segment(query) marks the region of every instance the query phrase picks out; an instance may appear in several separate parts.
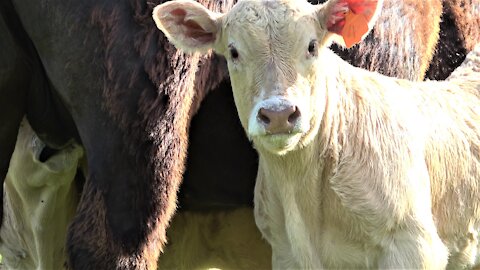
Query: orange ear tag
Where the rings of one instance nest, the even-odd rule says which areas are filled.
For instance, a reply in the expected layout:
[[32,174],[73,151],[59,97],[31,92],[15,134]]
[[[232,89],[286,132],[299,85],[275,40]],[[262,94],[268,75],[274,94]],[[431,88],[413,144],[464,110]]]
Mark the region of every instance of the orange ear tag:
[[349,48],[361,41],[363,35],[368,32],[369,29],[367,21],[363,14],[356,14],[349,10],[345,16],[345,24],[341,34],[344,40],[346,46]]

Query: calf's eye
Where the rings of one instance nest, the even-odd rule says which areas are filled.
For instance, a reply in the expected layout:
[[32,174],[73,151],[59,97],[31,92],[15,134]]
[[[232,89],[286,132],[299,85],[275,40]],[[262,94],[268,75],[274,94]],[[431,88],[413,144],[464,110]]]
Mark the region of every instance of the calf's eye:
[[237,49],[232,45],[229,45],[230,55],[233,60],[237,60],[239,58],[239,54]]
[[317,40],[311,40],[308,46],[308,54],[311,56],[316,56],[317,54]]

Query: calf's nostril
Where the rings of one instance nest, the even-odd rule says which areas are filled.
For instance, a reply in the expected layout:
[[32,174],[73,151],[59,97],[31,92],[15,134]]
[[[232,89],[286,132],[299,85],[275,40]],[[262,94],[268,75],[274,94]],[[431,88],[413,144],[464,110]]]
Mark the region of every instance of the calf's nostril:
[[267,115],[267,113],[265,109],[261,108],[259,111],[258,116],[259,120],[264,123],[267,124],[269,124],[270,123],[270,119]]
[[300,116],[300,112],[297,106],[294,107],[294,111],[293,113],[289,115],[288,120],[289,123],[293,123],[297,121],[297,120]]

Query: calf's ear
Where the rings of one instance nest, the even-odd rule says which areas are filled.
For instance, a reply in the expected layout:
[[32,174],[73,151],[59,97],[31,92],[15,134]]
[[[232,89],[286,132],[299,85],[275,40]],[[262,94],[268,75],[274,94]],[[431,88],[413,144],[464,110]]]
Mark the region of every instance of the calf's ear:
[[321,24],[323,29],[325,29],[329,32],[329,36],[334,35],[336,42],[349,48],[358,43],[367,35],[374,24],[382,6],[383,0],[330,0],[324,5],[319,7],[317,11],[317,15]]
[[178,1],[172,1],[156,6],[153,11],[153,18],[157,26],[176,47],[187,52],[205,52],[212,48],[218,38],[219,26],[219,19],[221,14],[212,12],[200,4],[190,0],[180,0]]

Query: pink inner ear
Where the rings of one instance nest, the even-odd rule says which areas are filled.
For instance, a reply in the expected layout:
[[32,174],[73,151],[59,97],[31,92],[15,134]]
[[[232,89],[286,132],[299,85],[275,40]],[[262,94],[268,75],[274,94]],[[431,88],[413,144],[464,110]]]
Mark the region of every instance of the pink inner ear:
[[345,24],[345,16],[349,9],[347,0],[338,0],[334,5],[328,13],[327,15],[326,13],[327,19],[327,27],[328,31],[338,34],[341,34],[343,28]]
[[345,20],[346,14],[350,11],[356,14],[361,14],[367,19],[367,23],[371,19],[375,11],[377,4],[378,0],[338,0],[334,5],[327,16],[327,27],[328,31],[335,33],[340,35],[345,25]]
[[171,11],[170,10],[170,14],[175,18],[174,20],[176,24],[183,26],[185,30],[184,33],[186,37],[194,39],[203,43],[207,43],[213,41],[215,37],[214,37],[213,33],[207,31],[200,26],[196,21],[192,20],[185,20],[186,14],[187,16],[187,11],[180,8],[178,8]]
[[183,24],[186,28],[187,29],[186,33],[185,33],[187,37],[192,38],[199,41],[203,43],[213,42],[215,38],[213,33],[205,31],[197,22],[190,20],[188,20],[183,22]]
[[184,18],[186,15],[186,11],[183,9],[178,8],[173,10],[169,13],[172,15],[176,17],[180,17]]

